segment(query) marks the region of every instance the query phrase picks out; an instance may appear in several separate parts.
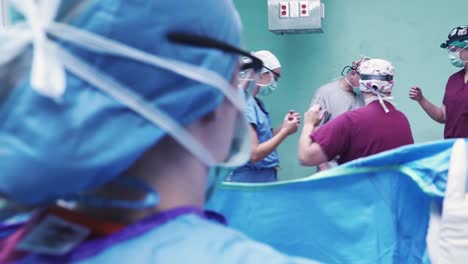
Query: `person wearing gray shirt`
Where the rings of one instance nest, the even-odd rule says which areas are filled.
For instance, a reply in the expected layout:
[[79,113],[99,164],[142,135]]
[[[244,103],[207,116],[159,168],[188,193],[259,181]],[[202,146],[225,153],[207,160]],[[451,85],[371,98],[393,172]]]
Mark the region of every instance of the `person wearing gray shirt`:
[[[361,62],[368,59],[366,58],[360,58],[352,63],[352,66],[345,66],[341,73],[343,77],[338,80],[328,83],[320,87],[316,92],[310,105],[319,104],[325,112],[321,125],[326,123],[340,115],[348,111],[351,111],[364,106],[364,100],[358,88],[359,87],[360,75],[357,69]],[[325,170],[337,166],[336,159],[336,158],[330,162],[318,165],[317,171]]]

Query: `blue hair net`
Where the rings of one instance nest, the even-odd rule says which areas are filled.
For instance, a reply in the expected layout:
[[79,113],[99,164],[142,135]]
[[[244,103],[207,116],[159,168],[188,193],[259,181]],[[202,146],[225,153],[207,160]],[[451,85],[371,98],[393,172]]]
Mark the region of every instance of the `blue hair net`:
[[[112,98],[71,74],[67,73],[67,88],[61,102],[56,102],[33,91],[28,81],[15,88],[0,107],[0,192],[21,203],[34,204],[49,201],[94,188],[120,175],[146,151],[166,135],[164,131]],[[211,49],[195,48],[168,43],[166,33],[174,31],[183,31],[214,38],[236,46],[240,45],[240,20],[231,0],[136,1],[97,0],[91,2],[71,23],[78,28],[95,33],[149,53],[185,62],[212,70],[230,81],[238,56]],[[70,51],[98,69],[131,88],[149,102],[157,106],[184,126],[199,119],[219,106],[223,99],[223,94],[215,89],[165,70],[152,67],[139,62],[98,54],[70,45],[62,44]]]

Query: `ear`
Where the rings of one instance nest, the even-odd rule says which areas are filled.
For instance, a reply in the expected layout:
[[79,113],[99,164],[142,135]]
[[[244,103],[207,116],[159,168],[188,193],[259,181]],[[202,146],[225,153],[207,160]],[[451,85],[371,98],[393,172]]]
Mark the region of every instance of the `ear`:
[[356,70],[351,70],[350,73],[352,77],[354,77],[358,76],[358,74]]
[[346,75],[349,81],[354,81],[356,78],[357,72],[356,74],[355,70],[352,70]]

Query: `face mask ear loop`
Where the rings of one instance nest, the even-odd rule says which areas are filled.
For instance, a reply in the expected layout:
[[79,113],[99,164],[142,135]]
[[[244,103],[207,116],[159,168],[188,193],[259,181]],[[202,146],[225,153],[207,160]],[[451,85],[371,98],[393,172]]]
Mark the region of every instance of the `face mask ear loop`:
[[347,77],[348,76],[344,76],[344,78],[347,84],[354,88],[354,87]]

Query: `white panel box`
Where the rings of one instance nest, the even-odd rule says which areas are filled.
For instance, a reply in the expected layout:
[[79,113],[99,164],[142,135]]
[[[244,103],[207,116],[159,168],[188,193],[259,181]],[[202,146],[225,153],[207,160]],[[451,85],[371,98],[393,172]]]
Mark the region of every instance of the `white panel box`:
[[284,2],[284,1],[279,3],[278,14],[279,12],[279,16],[281,19],[288,18],[289,18],[290,14],[290,9],[289,2]]
[[[294,34],[323,32],[322,27],[322,23],[324,16],[324,5],[321,0],[313,0],[301,1],[293,0],[289,1],[281,0],[268,0],[268,16],[269,30],[274,33],[279,34]],[[286,14],[282,12],[286,10]]]

